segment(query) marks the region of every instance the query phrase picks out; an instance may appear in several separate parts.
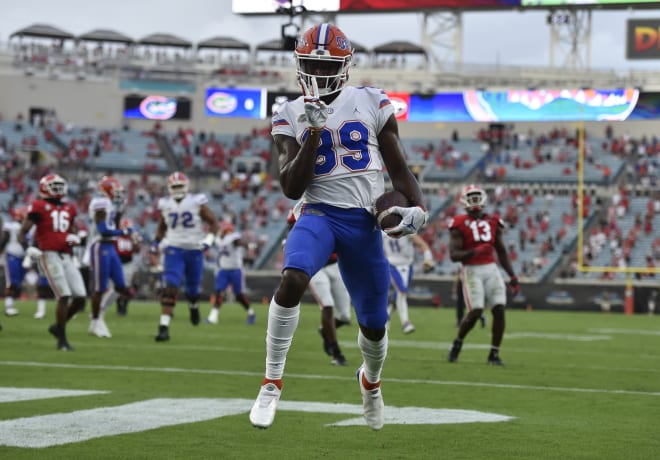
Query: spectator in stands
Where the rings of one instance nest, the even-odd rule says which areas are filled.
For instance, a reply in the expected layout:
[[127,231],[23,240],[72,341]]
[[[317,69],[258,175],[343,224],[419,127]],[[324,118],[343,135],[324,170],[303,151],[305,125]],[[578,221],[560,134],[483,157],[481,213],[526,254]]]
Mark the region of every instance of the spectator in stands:
[[504,365],[499,355],[499,350],[503,336],[505,324],[504,317],[504,308],[506,301],[505,286],[494,257],[493,250],[497,253],[499,263],[509,276],[509,285],[515,294],[519,293],[520,287],[507,253],[502,236],[504,224],[497,216],[492,216],[485,213],[487,198],[486,192],[476,185],[468,185],[462,192],[460,202],[467,213],[456,217],[450,227],[450,256],[452,261],[461,262],[465,301],[471,310],[461,324],[448,356],[448,362],[457,362],[464,340],[486,308],[490,308],[493,315],[491,346],[487,361],[490,365]]

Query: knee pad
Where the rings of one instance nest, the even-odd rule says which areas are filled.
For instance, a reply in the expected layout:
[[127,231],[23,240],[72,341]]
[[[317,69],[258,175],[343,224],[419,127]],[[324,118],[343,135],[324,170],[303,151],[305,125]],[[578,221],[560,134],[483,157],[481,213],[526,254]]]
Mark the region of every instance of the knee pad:
[[176,304],[178,293],[178,289],[172,286],[168,286],[163,289],[161,296],[161,305],[167,307],[172,307]]

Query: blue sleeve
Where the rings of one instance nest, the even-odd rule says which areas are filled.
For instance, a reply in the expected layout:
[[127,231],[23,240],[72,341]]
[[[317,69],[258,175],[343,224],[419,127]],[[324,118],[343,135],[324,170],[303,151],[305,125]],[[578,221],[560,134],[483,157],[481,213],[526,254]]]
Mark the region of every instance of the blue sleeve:
[[102,237],[106,237],[119,236],[123,235],[125,233],[121,230],[117,229],[109,229],[107,225],[106,221],[96,222],[96,228],[98,232]]

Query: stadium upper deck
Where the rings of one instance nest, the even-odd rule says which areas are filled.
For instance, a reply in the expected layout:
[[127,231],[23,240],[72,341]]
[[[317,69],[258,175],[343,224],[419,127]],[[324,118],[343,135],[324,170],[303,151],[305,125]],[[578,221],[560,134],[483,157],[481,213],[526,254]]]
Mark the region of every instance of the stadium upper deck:
[[[55,45],[41,41],[30,43],[0,43],[0,73],[15,72],[26,74],[39,74],[62,79],[85,79],[142,78],[203,84],[210,82],[239,86],[262,86],[272,89],[297,90],[294,75],[295,68],[291,52],[257,47],[253,50],[230,50],[214,49],[184,50],[166,47],[101,45]],[[485,88],[496,90],[515,88],[575,88],[588,87],[597,88],[642,87],[646,90],[660,90],[660,72],[645,71],[617,72],[612,69],[575,69],[486,64],[465,64],[445,63],[441,70],[430,70],[424,58],[403,53],[377,54],[356,52],[355,65],[352,75],[356,83],[377,86],[393,91],[425,92]]]

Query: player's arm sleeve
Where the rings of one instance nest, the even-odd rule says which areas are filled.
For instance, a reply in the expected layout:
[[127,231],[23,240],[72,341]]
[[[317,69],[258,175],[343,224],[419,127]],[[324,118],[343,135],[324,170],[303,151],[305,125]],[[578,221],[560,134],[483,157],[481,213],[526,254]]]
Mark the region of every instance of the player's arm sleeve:
[[376,121],[377,125],[376,128],[376,132],[379,134],[389,119],[395,112],[394,108],[389,98],[384,91],[377,90],[373,89],[368,89],[371,91],[380,91],[372,96],[378,99],[377,100],[378,107]]
[[207,196],[204,194],[198,194],[194,196],[195,203],[201,207],[207,205],[209,201]]
[[271,120],[271,132],[272,136],[280,134],[296,138],[296,129],[292,121],[292,102],[287,102],[280,110],[272,115]]
[[98,232],[102,237],[106,237],[119,236],[124,234],[124,231],[119,229],[109,229],[106,220],[102,220],[97,222],[96,223],[96,228]]

